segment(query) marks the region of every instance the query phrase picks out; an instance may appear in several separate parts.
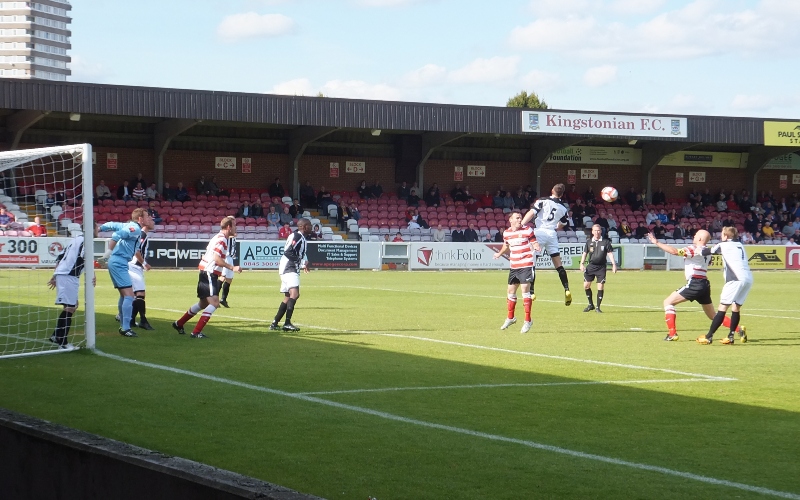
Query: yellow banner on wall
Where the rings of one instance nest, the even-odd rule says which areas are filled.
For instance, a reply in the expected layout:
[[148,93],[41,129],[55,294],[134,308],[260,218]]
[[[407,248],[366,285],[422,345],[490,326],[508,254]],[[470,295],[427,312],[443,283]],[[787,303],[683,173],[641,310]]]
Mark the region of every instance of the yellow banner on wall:
[[[785,257],[786,257],[785,246],[747,245],[744,246],[748,259],[748,263],[751,269],[755,270],[760,269],[786,269]],[[722,256],[714,254],[708,268],[722,268]]]
[[800,122],[786,122],[764,121],[764,144],[768,146],[800,146]]

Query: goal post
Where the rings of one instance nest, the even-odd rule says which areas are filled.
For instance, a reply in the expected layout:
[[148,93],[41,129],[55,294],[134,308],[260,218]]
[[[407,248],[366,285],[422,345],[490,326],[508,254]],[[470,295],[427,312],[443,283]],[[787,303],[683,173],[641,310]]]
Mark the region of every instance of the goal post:
[[[0,358],[64,352],[79,348],[95,348],[95,308],[93,280],[94,274],[94,222],[93,213],[94,195],[92,175],[92,148],[90,144],[71,145],[0,152],[0,208],[5,209],[0,214]],[[56,304],[56,290],[49,289],[48,282],[54,274],[58,255],[74,242],[79,234],[85,237],[82,254],[84,271],[81,277],[77,311],[65,316],[63,305]],[[67,336],[60,343],[50,340],[58,327],[62,333],[67,331],[64,325],[69,325]]]

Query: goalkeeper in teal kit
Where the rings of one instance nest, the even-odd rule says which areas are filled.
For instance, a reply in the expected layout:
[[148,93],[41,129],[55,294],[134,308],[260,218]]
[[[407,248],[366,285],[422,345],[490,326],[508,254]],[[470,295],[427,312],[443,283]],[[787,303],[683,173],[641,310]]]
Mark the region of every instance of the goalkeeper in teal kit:
[[139,336],[131,329],[131,323],[134,295],[128,268],[128,264],[135,252],[137,243],[142,227],[153,228],[153,221],[146,209],[138,208],[132,212],[131,221],[123,223],[115,222],[108,222],[100,226],[99,231],[113,231],[106,255],[108,259],[108,269],[113,285],[119,291],[120,297],[118,304],[120,323],[119,333],[126,337],[135,337]]

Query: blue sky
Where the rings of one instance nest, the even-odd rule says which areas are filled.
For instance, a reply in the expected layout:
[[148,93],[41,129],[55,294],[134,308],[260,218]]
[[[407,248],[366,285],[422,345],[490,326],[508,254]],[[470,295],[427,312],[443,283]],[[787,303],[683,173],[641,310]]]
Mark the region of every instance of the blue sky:
[[555,109],[766,117],[800,119],[800,0],[507,0],[500,2],[461,0],[148,0],[128,1],[72,0],[72,81],[243,92],[312,95],[353,98],[500,106],[520,90],[534,91]]

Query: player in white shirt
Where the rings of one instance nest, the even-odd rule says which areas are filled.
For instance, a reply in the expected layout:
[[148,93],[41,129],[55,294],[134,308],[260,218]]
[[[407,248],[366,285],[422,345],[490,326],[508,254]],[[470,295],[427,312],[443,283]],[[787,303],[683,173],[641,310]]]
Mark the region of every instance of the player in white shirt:
[[[740,320],[740,310],[753,284],[753,276],[748,264],[747,257],[744,247],[738,239],[738,230],[734,227],[724,227],[721,232],[721,242],[706,251],[708,255],[713,254],[721,254],[723,259],[723,271],[725,279],[725,284],[721,293],[720,304],[716,315],[713,319],[708,334],[697,338],[698,343],[707,345],[712,343],[714,334],[723,323],[728,307],[732,309],[729,335],[720,342],[725,345],[733,345],[737,326]],[[739,335],[742,343],[747,342],[746,332],[743,328]]]
[[[57,325],[49,340],[55,344],[61,349],[71,350],[76,347],[67,341],[73,316],[79,305],[78,297],[80,284],[79,280],[84,271],[85,261],[84,236],[80,232],[56,258],[56,267],[52,277],[47,283],[50,289],[56,289],[56,304],[64,306],[57,320]],[[95,224],[94,236],[97,237],[99,227]],[[96,275],[92,284],[96,285]]]
[[565,191],[564,184],[559,183],[552,188],[550,197],[540,199],[534,202],[531,208],[524,216],[521,223],[525,225],[535,218],[535,227],[534,234],[542,250],[549,255],[558,274],[565,291],[565,305],[569,306],[573,300],[569,288],[568,275],[562,264],[558,242],[557,230],[565,226],[568,222],[567,215],[569,208],[561,199]]
[[[669,295],[663,302],[668,333],[664,341],[677,341],[679,337],[677,331],[675,306],[686,301],[695,301],[702,306],[703,310],[709,319],[715,319],[715,313],[711,293],[710,283],[707,277],[708,265],[710,259],[707,244],[712,237],[707,230],[699,230],[694,237],[692,245],[679,249],[658,241],[652,233],[648,233],[648,238],[653,245],[670,254],[683,257],[684,261],[686,284]],[[723,315],[724,324],[735,329],[730,320]],[[744,327],[739,328],[744,332]]]

